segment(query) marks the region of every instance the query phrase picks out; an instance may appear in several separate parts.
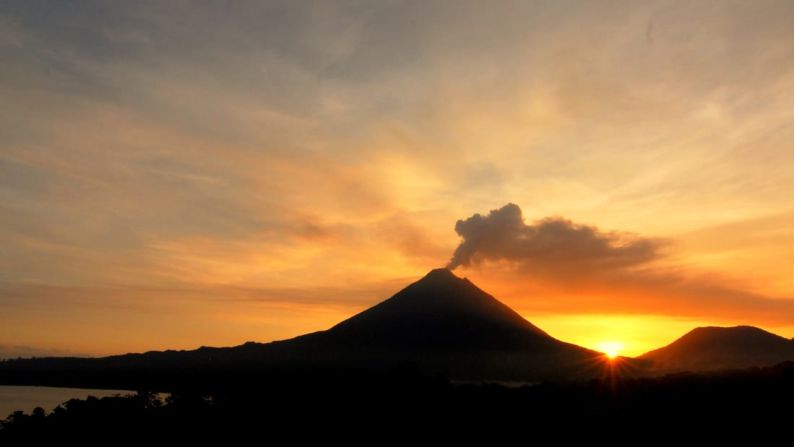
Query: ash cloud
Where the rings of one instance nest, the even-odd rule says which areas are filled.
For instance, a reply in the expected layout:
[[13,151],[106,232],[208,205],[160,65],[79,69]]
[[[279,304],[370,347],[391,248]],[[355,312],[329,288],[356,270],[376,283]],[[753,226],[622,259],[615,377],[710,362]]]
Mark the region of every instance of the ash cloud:
[[641,265],[660,257],[659,251],[662,241],[616,232],[604,232],[592,226],[578,224],[566,219],[556,217],[541,219],[528,226],[524,221],[521,208],[515,204],[510,203],[498,209],[492,210],[486,215],[476,214],[464,220],[458,220],[454,229],[462,239],[446,268],[454,269],[460,266],[467,266],[485,261],[507,261],[525,267],[557,272],[568,271],[580,273],[598,271],[621,270]]

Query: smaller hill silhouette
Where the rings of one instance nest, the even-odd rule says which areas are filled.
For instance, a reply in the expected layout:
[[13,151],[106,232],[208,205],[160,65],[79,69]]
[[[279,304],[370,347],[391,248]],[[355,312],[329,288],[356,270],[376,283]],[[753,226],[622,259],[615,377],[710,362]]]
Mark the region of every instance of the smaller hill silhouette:
[[767,366],[794,360],[794,341],[782,337],[753,326],[738,326],[734,327],[702,327],[694,329],[669,345],[644,354],[638,358],[649,362],[653,371],[660,373],[680,371],[703,371]]

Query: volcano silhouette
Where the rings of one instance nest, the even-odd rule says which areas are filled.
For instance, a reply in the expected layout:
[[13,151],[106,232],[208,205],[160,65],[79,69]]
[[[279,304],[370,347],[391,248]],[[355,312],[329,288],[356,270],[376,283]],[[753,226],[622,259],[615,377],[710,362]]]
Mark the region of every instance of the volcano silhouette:
[[340,323],[328,330],[281,342],[274,343],[281,352],[313,352],[312,358],[318,362],[385,367],[397,363],[415,363],[423,368],[458,378],[479,378],[529,380],[564,375],[579,375],[589,367],[604,363],[602,354],[553,338],[468,280],[459,278],[447,269],[436,269],[383,302]]
[[480,289],[468,280],[459,278],[446,269],[436,269],[383,302],[336,325],[325,333],[339,343],[351,343],[389,349],[425,349],[448,350],[493,349],[516,349],[553,344],[557,342],[508,307]]
[[[598,374],[605,362],[603,354],[555,339],[467,280],[458,277],[446,269],[436,269],[388,299],[328,329],[287,340],[265,343],[249,342],[236,347],[218,348],[203,347],[192,351],[170,351],[123,355],[92,359],[66,358],[29,359],[0,362],[0,381],[24,380],[29,384],[43,384],[56,376],[63,385],[65,376],[72,377],[82,385],[93,385],[104,377],[150,378],[155,385],[163,376],[177,381],[180,375],[221,374],[232,376],[238,372],[285,370],[307,372],[382,371],[408,364],[428,373],[437,373],[453,379],[531,381],[588,377]],[[131,386],[121,382],[108,382],[108,386]]]

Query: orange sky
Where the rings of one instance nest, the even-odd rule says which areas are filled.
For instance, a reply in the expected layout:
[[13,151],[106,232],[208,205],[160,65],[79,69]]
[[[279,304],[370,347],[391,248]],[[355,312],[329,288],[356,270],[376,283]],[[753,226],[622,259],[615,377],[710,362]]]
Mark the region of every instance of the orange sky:
[[[494,252],[481,246],[469,265],[455,269],[557,338],[591,347],[618,340],[630,356],[663,345],[698,325],[754,324],[785,336],[794,336],[794,154],[790,147],[794,137],[794,6],[789,2],[580,2],[458,2],[235,2],[233,7],[136,2],[114,5],[6,2],[0,13],[0,356],[77,353],[91,355],[272,340],[322,329],[389,296],[432,268],[446,265],[461,240],[455,222],[516,203],[529,234],[547,218],[563,219],[574,228],[594,228],[604,251],[584,251],[576,238],[553,256],[532,246],[515,253],[511,240]],[[613,258],[626,241],[650,241],[640,257]]]

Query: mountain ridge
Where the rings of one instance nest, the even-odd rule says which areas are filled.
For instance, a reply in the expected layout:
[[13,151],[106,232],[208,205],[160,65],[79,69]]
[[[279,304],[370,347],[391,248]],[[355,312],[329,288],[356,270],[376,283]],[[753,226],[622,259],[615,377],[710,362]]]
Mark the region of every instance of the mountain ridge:
[[241,377],[281,372],[287,374],[341,374],[347,372],[383,372],[407,364],[422,371],[458,380],[486,380],[526,382],[585,379],[611,374],[651,375],[688,370],[697,371],[770,365],[794,359],[794,342],[752,326],[696,328],[669,345],[633,358],[621,357],[610,362],[602,353],[556,339],[468,280],[444,268],[432,270],[422,278],[408,285],[389,298],[326,329],[268,343],[250,342],[230,347],[202,347],[192,350],[171,350],[124,354],[97,358],[56,357],[1,361],[0,366],[0,383],[125,388],[148,386],[164,389],[184,382],[207,383],[214,381],[234,382]]
[[636,358],[650,362],[654,371],[664,373],[682,371],[707,371],[723,369],[739,369],[753,367],[768,366],[787,361],[794,361],[794,341],[753,326],[741,325],[732,327],[709,326],[695,328],[666,346],[648,352]]
[[273,370],[326,371],[348,370],[381,371],[407,364],[414,365],[422,370],[456,379],[479,380],[536,380],[586,377],[597,373],[591,370],[604,364],[603,354],[553,338],[467,279],[457,277],[447,268],[433,270],[387,299],[327,329],[284,340],[263,343],[249,342],[233,347],[204,347],[194,350],[175,351],[171,350],[111,356],[93,359],[55,358],[0,363],[0,380],[25,370],[48,375],[59,370],[71,373],[79,371],[100,375],[137,375],[156,378],[159,374],[174,377],[185,374],[221,373],[233,375],[237,371],[269,371]]

